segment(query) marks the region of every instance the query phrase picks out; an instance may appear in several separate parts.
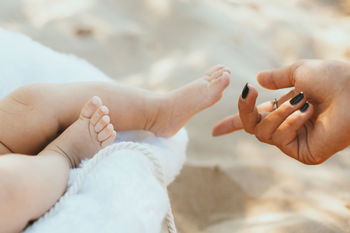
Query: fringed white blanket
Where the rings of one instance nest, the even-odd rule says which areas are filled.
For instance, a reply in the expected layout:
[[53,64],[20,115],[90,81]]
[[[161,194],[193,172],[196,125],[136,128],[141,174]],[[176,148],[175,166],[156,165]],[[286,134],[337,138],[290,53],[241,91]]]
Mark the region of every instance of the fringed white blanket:
[[[61,199],[49,212],[24,231],[24,233],[80,233],[159,233],[164,219],[169,220],[169,231],[176,232],[172,224],[170,207],[166,187],[180,171],[185,159],[185,153],[187,141],[187,133],[183,130],[172,138],[168,139],[154,137],[151,133],[138,131],[120,133],[117,142],[101,151],[93,159],[84,161],[80,168],[71,170],[70,179],[66,194]],[[111,81],[108,77],[90,64],[76,57],[69,55],[60,54],[39,44],[24,36],[6,31],[0,29],[0,98],[22,85],[37,82],[65,82],[88,81]]]

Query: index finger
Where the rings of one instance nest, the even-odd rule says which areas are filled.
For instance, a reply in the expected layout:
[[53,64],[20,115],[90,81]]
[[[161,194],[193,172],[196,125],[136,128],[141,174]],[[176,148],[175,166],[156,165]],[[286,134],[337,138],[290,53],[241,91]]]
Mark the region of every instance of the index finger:
[[255,88],[254,88],[250,85],[247,83],[243,90],[242,94],[239,99],[238,103],[239,115],[243,125],[244,130],[248,133],[253,134],[254,134],[255,128],[258,123],[261,119],[261,116],[256,106],[256,101],[258,94],[258,93]]

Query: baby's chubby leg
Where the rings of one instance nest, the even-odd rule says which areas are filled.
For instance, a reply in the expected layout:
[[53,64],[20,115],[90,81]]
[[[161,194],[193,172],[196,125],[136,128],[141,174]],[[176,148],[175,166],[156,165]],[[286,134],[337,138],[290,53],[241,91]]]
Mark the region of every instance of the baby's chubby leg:
[[51,140],[75,121],[84,102],[93,96],[100,96],[109,108],[108,112],[105,106],[98,110],[100,115],[110,113],[111,124],[116,125],[118,131],[129,130],[148,130],[153,132],[158,136],[168,137],[174,135],[193,115],[217,102],[221,97],[224,89],[230,84],[230,71],[223,66],[217,65],[200,78],[181,88],[166,94],[156,94],[142,89],[124,86],[111,82],[91,82],[56,84],[34,84],[20,88],[0,102],[0,128],[4,133],[0,133],[0,141],[12,152],[27,154],[36,154]]
[[69,165],[64,157],[53,153],[46,156],[31,156],[20,154],[6,154],[0,157],[0,233],[17,233],[22,231],[29,221],[36,219],[44,213],[43,210],[48,210],[58,199],[64,193],[68,179]]
[[[168,137],[172,136],[195,114],[209,107],[218,101],[222,96],[224,89],[230,84],[230,70],[220,64],[212,68],[201,77],[182,87],[165,94],[158,94],[138,88],[120,85],[116,83],[71,83],[53,86],[51,94],[44,91],[43,97],[50,95],[51,101],[42,104],[57,110],[56,111],[60,127],[63,128],[69,126],[79,113],[79,109],[86,99],[94,95],[100,96],[110,109],[111,123],[116,126],[118,131],[129,130],[147,130],[152,132],[161,137]],[[106,113],[106,109],[102,109],[101,114]],[[63,102],[63,104],[58,103]]]
[[85,104],[82,110],[79,118],[56,139],[52,142],[41,152],[36,156],[30,156],[19,154],[11,154],[0,156],[0,233],[16,233],[22,231],[29,221],[37,219],[47,211],[59,198],[64,193],[67,184],[69,168],[77,166],[82,159],[89,158],[101,149],[114,141],[116,134],[108,119],[108,115],[98,115],[98,109],[103,105],[99,97],[95,97]]
[[[7,152],[0,148],[0,154],[9,153],[17,153],[34,155],[38,153],[51,141],[55,138],[75,121],[79,117],[80,111],[86,100],[96,96],[101,96],[105,104],[98,109],[98,115],[104,115],[109,114],[111,123],[115,125],[118,121],[118,130],[143,129],[147,123],[147,118],[159,102],[156,95],[140,89],[121,86],[114,83],[104,82],[88,82],[84,83],[46,84],[35,84],[22,87],[16,90],[5,98],[0,101],[0,142],[7,148]],[[105,105],[109,106],[108,110]]]

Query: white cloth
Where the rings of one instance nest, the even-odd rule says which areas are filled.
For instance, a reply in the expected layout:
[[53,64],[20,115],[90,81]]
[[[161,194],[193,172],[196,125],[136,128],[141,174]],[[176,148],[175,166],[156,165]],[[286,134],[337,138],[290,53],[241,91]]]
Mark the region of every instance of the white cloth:
[[[28,233],[66,233],[74,232],[95,233],[99,232],[108,233],[157,233],[161,231],[161,225],[169,207],[169,200],[166,192],[154,174],[154,167],[151,161],[140,151],[127,149],[114,152],[97,163],[86,176],[77,193],[61,200],[55,207],[53,214],[45,216],[23,232]],[[38,82],[65,82],[88,81],[111,81],[107,76],[85,61],[71,55],[66,55],[58,53],[41,45],[22,35],[6,31],[0,29],[0,97],[4,96],[21,85]],[[188,139],[185,130],[181,130],[175,137],[167,139],[154,137],[151,133],[139,131],[129,132],[121,132],[117,141],[134,141],[146,148],[158,159],[164,172],[165,184],[171,183],[181,169],[185,159],[186,144]],[[83,161],[81,168],[71,170],[71,174],[68,188],[75,184],[78,173],[92,160]]]

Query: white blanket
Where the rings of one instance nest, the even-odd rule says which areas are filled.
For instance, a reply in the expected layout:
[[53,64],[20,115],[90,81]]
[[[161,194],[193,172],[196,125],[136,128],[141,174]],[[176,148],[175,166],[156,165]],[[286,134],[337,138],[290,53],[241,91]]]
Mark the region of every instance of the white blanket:
[[[108,233],[160,233],[161,225],[169,209],[169,201],[166,191],[156,175],[157,171],[152,161],[142,152],[133,148],[115,151],[118,147],[120,141],[133,141],[138,143],[128,145],[139,146],[148,151],[159,164],[164,173],[165,184],[169,184],[179,172],[184,162],[187,139],[187,133],[183,130],[171,139],[158,138],[147,132],[121,132],[116,144],[98,153],[95,158],[102,154],[105,158],[84,161],[81,168],[72,170],[67,195],[59,201],[50,212],[24,231],[26,233],[63,233],[74,232],[95,233],[99,232]],[[65,82],[88,81],[111,81],[108,77],[90,64],[76,57],[69,55],[60,54],[39,44],[24,36],[14,33],[0,30],[0,98],[21,85],[37,82]],[[83,176],[81,171],[86,171],[87,166],[92,168]]]

